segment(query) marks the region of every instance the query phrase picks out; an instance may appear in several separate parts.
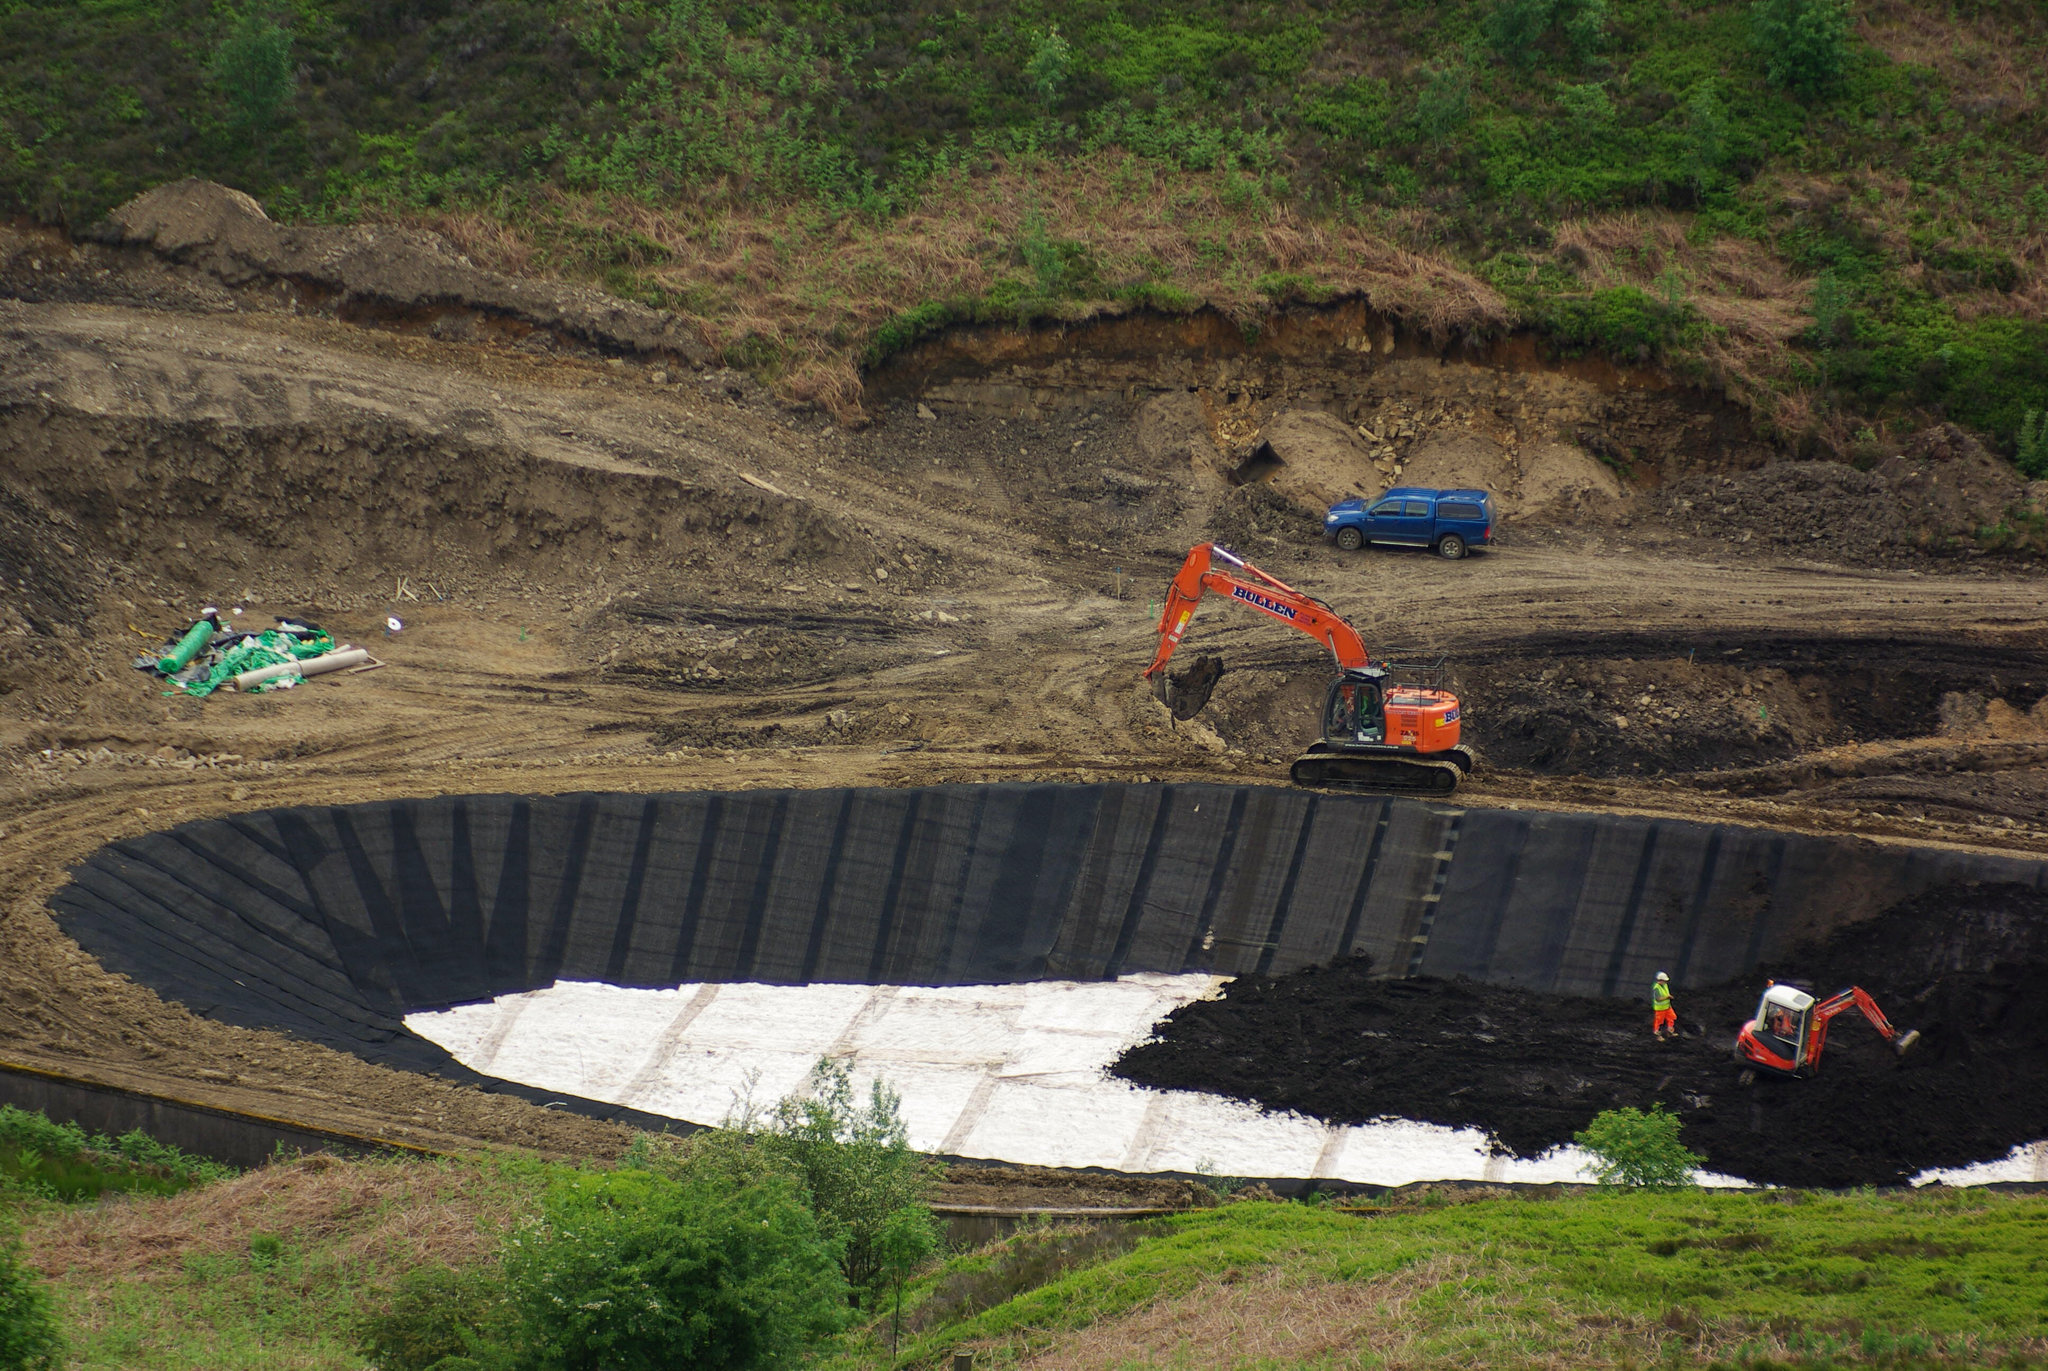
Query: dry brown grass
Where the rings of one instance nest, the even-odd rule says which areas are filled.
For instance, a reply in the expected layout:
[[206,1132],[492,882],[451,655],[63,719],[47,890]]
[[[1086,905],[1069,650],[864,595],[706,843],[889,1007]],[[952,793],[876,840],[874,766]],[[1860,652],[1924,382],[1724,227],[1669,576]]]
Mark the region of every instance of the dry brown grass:
[[1670,212],[1645,210],[1568,220],[1558,226],[1552,252],[1595,290],[1629,285],[1688,304],[1720,331],[1698,349],[1708,375],[1732,395],[1784,423],[1784,416],[1776,412],[1778,388],[1771,380],[1781,368],[1789,342],[1811,323],[1807,312],[1813,281],[1796,275],[1761,243],[1722,236],[1703,242],[1691,241],[1689,218]]
[[85,1281],[150,1279],[180,1273],[190,1257],[245,1255],[256,1234],[273,1234],[297,1246],[321,1245],[332,1257],[394,1271],[421,1264],[462,1264],[482,1258],[496,1245],[496,1235],[518,1216],[508,1188],[490,1188],[488,1169],[457,1165],[439,1166],[412,1161],[343,1161],[316,1155],[294,1162],[262,1167],[234,1179],[167,1198],[108,1203],[54,1212],[24,1234],[30,1260],[41,1271]]
[[1155,1301],[1067,1336],[1019,1364],[1030,1371],[1117,1371],[1121,1368],[1154,1367],[1191,1371],[1273,1364],[1310,1364],[1325,1358],[1346,1358],[1368,1348],[1394,1366],[1408,1360],[1421,1327],[1409,1308],[1420,1295],[1470,1274],[1467,1260],[1442,1256],[1393,1275],[1366,1281],[1306,1280],[1278,1269],[1239,1276],[1233,1272],[1205,1281],[1183,1296]]
[[1922,0],[1868,0],[1857,8],[1859,36],[1896,61],[1933,68],[1960,94],[1959,104],[1976,113],[1996,108],[2013,112],[2038,112],[2048,100],[2048,72],[2044,72],[2042,53],[2048,46],[2048,13],[2035,4],[1983,7],[1993,11],[1966,15],[1953,6],[1928,5]]
[[1364,226],[1301,218],[1231,173],[1195,174],[1167,170],[1128,155],[1106,154],[1074,164],[1017,161],[936,179],[913,208],[884,222],[826,213],[808,201],[734,207],[724,196],[660,208],[636,201],[555,193],[514,229],[474,214],[429,221],[481,263],[506,270],[544,268],[575,276],[597,271],[576,244],[638,242],[619,264],[681,303],[719,349],[764,342],[782,357],[779,384],[786,393],[850,416],[860,407],[859,351],[878,326],[906,308],[929,301],[983,297],[1004,276],[1030,280],[1024,245],[1033,240],[1080,244],[1094,270],[1089,284],[1059,307],[1074,318],[1094,313],[1127,288],[1158,282],[1239,316],[1249,316],[1265,304],[1256,282],[1270,272],[1299,273],[1327,291],[1358,295],[1438,337],[1506,325],[1510,313],[1496,292],[1440,255],[1406,248]]

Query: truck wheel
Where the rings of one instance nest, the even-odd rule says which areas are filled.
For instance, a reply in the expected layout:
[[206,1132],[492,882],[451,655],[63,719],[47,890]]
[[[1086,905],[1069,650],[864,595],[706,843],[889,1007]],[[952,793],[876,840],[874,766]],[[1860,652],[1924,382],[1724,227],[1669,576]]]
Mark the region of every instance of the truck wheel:
[[1357,551],[1364,545],[1364,539],[1361,531],[1355,527],[1343,527],[1336,533],[1335,540],[1337,547],[1345,551]]
[[1436,545],[1436,550],[1441,557],[1451,560],[1460,559],[1466,555],[1466,541],[1458,534],[1445,534]]

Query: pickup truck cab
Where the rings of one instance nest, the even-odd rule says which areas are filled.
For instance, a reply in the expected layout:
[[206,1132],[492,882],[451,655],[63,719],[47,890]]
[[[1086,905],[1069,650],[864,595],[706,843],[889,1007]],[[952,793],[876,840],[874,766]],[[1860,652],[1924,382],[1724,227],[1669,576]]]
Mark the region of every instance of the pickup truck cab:
[[1430,547],[1447,559],[1462,558],[1470,548],[1491,545],[1495,513],[1489,493],[1474,489],[1447,490],[1397,487],[1370,501],[1356,497],[1333,504],[1324,521],[1324,537],[1348,552],[1372,543]]

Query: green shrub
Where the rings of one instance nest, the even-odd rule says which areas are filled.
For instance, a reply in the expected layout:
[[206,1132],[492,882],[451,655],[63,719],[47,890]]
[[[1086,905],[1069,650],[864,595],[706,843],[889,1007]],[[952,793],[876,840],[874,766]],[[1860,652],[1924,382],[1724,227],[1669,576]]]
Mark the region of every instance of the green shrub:
[[386,1301],[365,1315],[358,1326],[358,1350],[380,1371],[452,1371],[515,1365],[511,1349],[511,1309],[506,1298],[502,1273],[494,1265],[462,1272],[441,1266],[417,1269],[402,1276]]
[[290,96],[295,84],[291,34],[267,13],[252,7],[234,18],[210,65],[210,72],[230,107],[232,124],[245,135],[259,135],[269,128]]
[[1605,44],[1609,11],[1605,0],[1501,0],[1482,22],[1482,35],[1502,58],[1525,69],[1535,65],[1554,34],[1568,54],[1581,63],[1590,58]]
[[1757,0],[1751,12],[1753,42],[1763,57],[1769,81],[1809,99],[1827,92],[1840,83],[1848,68],[1850,19],[1847,0]]
[[1304,273],[1275,271],[1263,274],[1254,281],[1254,289],[1277,303],[1298,301],[1316,303],[1327,299],[1331,293],[1328,288]]
[[95,1200],[108,1191],[166,1195],[234,1175],[235,1169],[188,1155],[137,1130],[115,1139],[88,1133],[75,1124],[54,1122],[40,1112],[0,1105],[0,1194],[11,1188],[53,1201]]
[[1470,119],[1471,93],[1470,73],[1461,65],[1427,69],[1423,88],[1415,100],[1415,119],[1418,130],[1428,141],[1441,144],[1467,125]]
[[1707,323],[1690,304],[1659,298],[1634,286],[1620,286],[1587,294],[1536,298],[1531,307],[1538,321],[1561,351],[1569,355],[1597,351],[1624,361],[1647,362],[1656,356],[1696,344],[1708,335]]
[[899,1097],[878,1079],[872,1083],[865,1102],[857,1101],[846,1062],[826,1057],[815,1066],[803,1089],[780,1102],[766,1120],[761,1142],[794,1168],[824,1234],[842,1247],[845,1276],[856,1288],[873,1289],[884,1274],[883,1236],[891,1221],[908,1207],[922,1208],[936,1167],[909,1147]]
[[1680,1121],[1656,1103],[1647,1114],[1631,1107],[1601,1112],[1573,1140],[1597,1159],[1589,1169],[1601,1184],[1666,1187],[1692,1184],[1695,1171],[1704,1158],[1686,1148],[1679,1139]]
[[52,1371],[61,1364],[63,1347],[49,1297],[31,1273],[22,1267],[14,1235],[0,1228],[0,1371]]
[[736,1189],[707,1177],[683,1182],[633,1168],[565,1181],[547,1196],[542,1219],[514,1234],[504,1265],[522,1362],[553,1371],[648,1371],[684,1366],[714,1371],[744,1371],[787,1364],[845,1324],[846,1287],[829,1242],[791,1184],[774,1178]]
[[2022,474],[2034,480],[2048,479],[2048,413],[2037,409],[2028,409],[2023,417],[2016,439],[2015,465]]

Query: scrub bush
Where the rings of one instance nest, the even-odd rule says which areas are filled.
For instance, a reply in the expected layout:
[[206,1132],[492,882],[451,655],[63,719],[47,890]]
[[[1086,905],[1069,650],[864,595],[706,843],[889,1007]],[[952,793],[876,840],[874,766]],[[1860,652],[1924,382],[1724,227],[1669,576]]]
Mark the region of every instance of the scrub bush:
[[1848,67],[1850,35],[1849,14],[1845,0],[1758,0],[1752,11],[1752,39],[1763,56],[1769,81],[1808,98],[1826,93],[1840,82]]
[[854,1090],[847,1062],[821,1058],[800,1088],[766,1110],[743,1098],[721,1127],[680,1139],[641,1134],[621,1162],[682,1183],[735,1189],[766,1184],[788,1186],[809,1207],[821,1234],[838,1251],[845,1276],[855,1294],[872,1298],[887,1283],[900,1280],[926,1258],[919,1231],[928,1231],[932,1220],[925,1196],[941,1168],[910,1148],[899,1097],[878,1078],[863,1098]]
[[2017,437],[2015,463],[2020,472],[2031,479],[2048,479],[2048,413],[2030,408],[2024,416]]
[[380,1371],[494,1371],[518,1365],[510,1346],[511,1314],[501,1273],[490,1267],[459,1271],[439,1266],[408,1271],[398,1282],[387,1304],[367,1314],[358,1325],[358,1350]]
[[842,1246],[845,1276],[854,1287],[872,1290],[887,1274],[885,1235],[906,1209],[925,1210],[924,1196],[933,1178],[935,1166],[909,1147],[899,1097],[877,1078],[864,1101],[857,1099],[845,1061],[821,1058],[802,1089],[781,1101],[766,1120],[763,1141],[770,1152],[791,1164],[826,1236]]
[[31,1273],[20,1266],[18,1249],[12,1234],[0,1230],[0,1371],[52,1371],[61,1364],[63,1347],[49,1298]]
[[653,1371],[682,1365],[713,1371],[744,1371],[787,1364],[845,1324],[846,1290],[833,1250],[791,1184],[774,1178],[736,1189],[707,1178],[679,1182],[638,1169],[578,1176],[549,1193],[541,1220],[517,1232],[508,1244],[504,1269],[521,1365],[557,1371]]
[[1696,1168],[1705,1158],[1685,1147],[1679,1139],[1680,1120],[1665,1112],[1661,1104],[1654,1104],[1648,1114],[1631,1107],[1600,1112],[1583,1131],[1574,1134],[1574,1141],[1598,1160],[1590,1169],[1600,1183],[1635,1186],[1670,1187],[1692,1184]]

